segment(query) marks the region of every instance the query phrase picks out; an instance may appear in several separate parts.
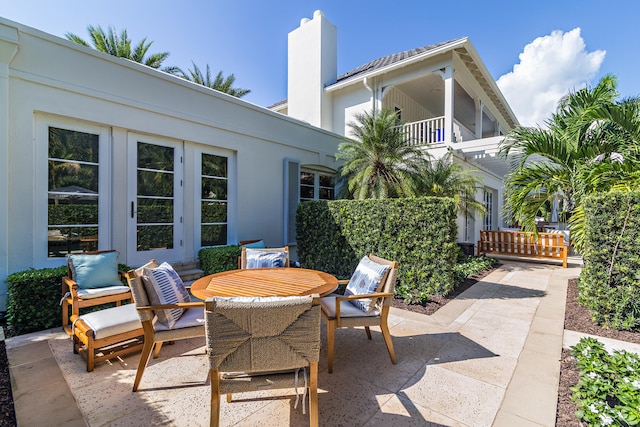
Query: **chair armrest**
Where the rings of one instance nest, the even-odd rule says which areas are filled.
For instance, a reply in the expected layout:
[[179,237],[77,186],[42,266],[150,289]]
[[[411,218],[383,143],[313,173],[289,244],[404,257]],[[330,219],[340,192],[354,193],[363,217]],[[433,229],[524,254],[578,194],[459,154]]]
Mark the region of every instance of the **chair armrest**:
[[391,293],[372,293],[370,294],[353,295],[345,296],[337,296],[336,299],[336,303],[342,301],[360,299],[381,298],[392,297],[395,295]]
[[179,308],[187,309],[188,308],[200,307],[204,307],[204,302],[190,302],[186,303],[170,304],[148,306],[136,307],[136,309],[141,311],[156,310],[174,309]]
[[350,280],[348,279],[339,279],[338,282],[339,285],[346,285],[348,284]]
[[71,279],[67,276],[63,276],[62,279],[62,295],[65,295],[68,291],[74,299],[77,299],[78,295],[77,297],[78,286],[77,282]]
[[340,304],[342,301],[346,301],[359,299],[382,298],[393,297],[393,293],[372,293],[370,294],[355,295],[343,296],[337,296],[335,300],[336,305],[335,306],[335,315],[338,327],[341,327]]

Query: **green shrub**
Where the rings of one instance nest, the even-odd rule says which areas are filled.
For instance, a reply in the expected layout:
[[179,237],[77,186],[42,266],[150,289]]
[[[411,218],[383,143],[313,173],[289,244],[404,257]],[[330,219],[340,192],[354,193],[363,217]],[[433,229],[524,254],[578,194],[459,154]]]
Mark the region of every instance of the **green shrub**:
[[7,317],[8,327],[12,334],[18,335],[61,326],[61,309],[60,305],[61,291],[61,278],[67,274],[67,266],[57,267],[58,268],[31,269],[11,274],[6,279],[8,284]]
[[637,354],[624,351],[615,351],[610,355],[602,343],[594,338],[582,338],[571,350],[576,359],[576,364],[579,371],[579,380],[576,386],[570,387],[573,392],[572,399],[576,403],[578,410],[575,415],[584,421],[590,426],[604,426],[608,425],[631,426],[640,425],[640,372],[637,368],[640,364],[640,358]]
[[640,330],[640,254],[640,191],[631,193],[608,193],[587,198],[584,205],[585,223],[585,241],[583,255],[585,262],[578,284],[580,303],[589,309],[595,321],[602,326],[625,330]]
[[[9,331],[12,335],[20,335],[61,326],[61,308],[60,304],[62,285],[62,277],[67,275],[67,266],[55,267],[57,268],[30,269],[9,275],[6,280],[8,287],[7,310],[7,324]],[[113,303],[88,308],[82,312],[89,312],[116,305]],[[119,263],[119,271],[127,271],[130,267]]]
[[374,200],[305,201],[299,205],[296,217],[298,258],[302,267],[326,271],[342,278],[348,279],[362,257],[370,253],[400,262],[396,294],[411,296],[423,301],[432,295],[444,295],[454,288],[453,269],[457,254],[456,204],[452,199],[427,197],[420,198]]
[[241,254],[241,247],[238,245],[231,245],[229,246],[213,247],[201,249],[198,254],[199,264],[205,275],[213,274],[219,272],[231,270],[238,268],[238,258]]
[[456,264],[454,267],[454,278],[455,286],[460,284],[468,277],[493,267],[499,261],[495,258],[483,256],[478,257],[465,255],[461,252],[458,255]]

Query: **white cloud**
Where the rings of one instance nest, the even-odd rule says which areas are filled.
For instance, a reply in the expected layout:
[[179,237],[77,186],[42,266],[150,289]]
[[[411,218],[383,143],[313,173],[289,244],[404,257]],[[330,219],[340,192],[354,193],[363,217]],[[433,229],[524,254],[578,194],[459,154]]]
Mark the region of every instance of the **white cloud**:
[[549,35],[537,38],[525,47],[519,58],[521,63],[515,64],[512,71],[500,77],[497,83],[521,124],[525,126],[542,126],[555,110],[557,102],[570,91],[583,87],[592,80],[598,71],[606,55],[606,51],[600,50],[588,53],[579,27],[568,32],[554,31]]

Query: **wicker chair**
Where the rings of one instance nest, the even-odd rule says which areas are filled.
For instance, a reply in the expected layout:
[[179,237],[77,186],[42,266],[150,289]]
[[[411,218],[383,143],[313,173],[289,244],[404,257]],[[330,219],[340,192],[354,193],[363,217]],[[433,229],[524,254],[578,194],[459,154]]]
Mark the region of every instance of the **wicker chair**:
[[[367,258],[377,264],[386,265],[390,267],[382,278],[379,292],[360,295],[353,295],[345,296],[334,294],[321,298],[322,316],[327,324],[328,372],[331,373],[333,368],[334,340],[335,330],[339,328],[356,327],[364,326],[369,340],[371,340],[370,326],[379,326],[381,330],[392,363],[396,364],[396,358],[391,337],[387,323],[388,314],[394,294],[394,289],[398,271],[398,263],[394,261],[389,261],[371,254]],[[375,309],[367,313],[352,305],[349,300],[374,299]],[[345,284],[350,281],[339,281],[339,283]]]
[[[140,358],[133,387],[134,393],[138,389],[142,376],[147,365],[152,351],[154,358],[157,358],[163,343],[165,342],[204,336],[205,332],[204,323],[203,302],[191,302],[161,305],[151,305],[149,296],[142,281],[142,272],[145,267],[153,268],[157,267],[156,261],[152,259],[149,263],[135,270],[130,270],[126,275],[144,332],[144,344]],[[172,329],[167,328],[159,322],[154,323],[155,311],[175,309],[176,308],[186,309],[184,313]]]
[[309,368],[309,413],[311,426],[318,426],[317,380],[320,343],[320,309],[318,295],[301,297],[243,298],[227,298],[215,297],[206,301],[205,320],[207,348],[210,364],[211,402],[211,426],[218,426],[220,419],[220,394],[226,394],[229,403],[232,393],[295,387],[300,384],[306,392],[306,377],[300,373],[300,368]]

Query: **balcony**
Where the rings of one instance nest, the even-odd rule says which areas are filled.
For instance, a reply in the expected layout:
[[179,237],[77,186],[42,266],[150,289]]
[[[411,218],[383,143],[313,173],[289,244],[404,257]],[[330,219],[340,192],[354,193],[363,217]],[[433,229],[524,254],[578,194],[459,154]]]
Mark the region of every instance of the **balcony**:
[[[407,136],[412,145],[427,145],[438,144],[446,142],[445,137],[445,118],[443,116],[414,122],[407,123],[401,126],[402,130]],[[454,119],[453,130],[453,135],[452,142],[460,142],[473,140],[477,139],[473,133],[466,127]]]
[[444,124],[445,120],[444,116],[433,118],[415,122],[407,123],[401,126],[403,131],[412,145],[428,145],[445,142]]

